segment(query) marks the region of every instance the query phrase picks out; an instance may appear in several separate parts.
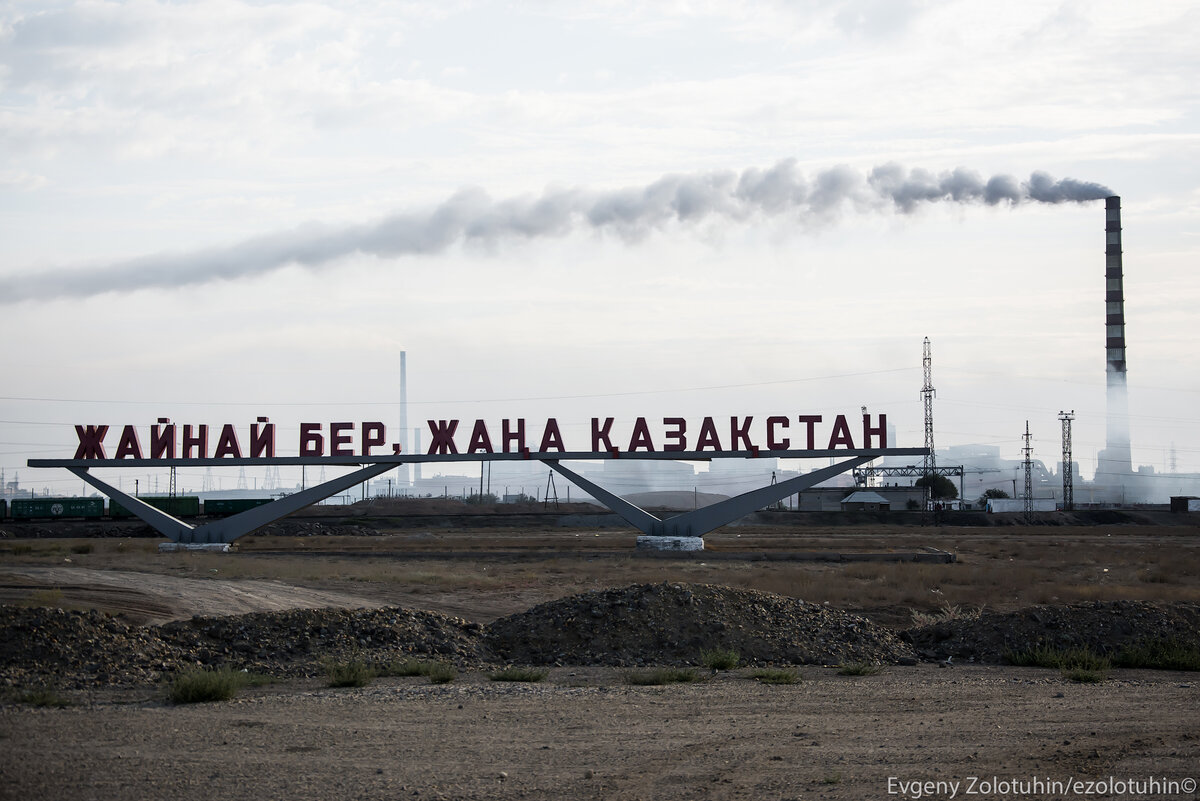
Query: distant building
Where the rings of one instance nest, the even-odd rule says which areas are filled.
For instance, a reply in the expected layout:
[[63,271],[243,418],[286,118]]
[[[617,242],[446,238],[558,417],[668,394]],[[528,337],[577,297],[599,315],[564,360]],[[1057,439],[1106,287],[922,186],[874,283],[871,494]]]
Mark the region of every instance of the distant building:
[[860,490],[854,492],[842,499],[840,506],[842,511],[886,511],[890,510],[891,503],[889,499],[884,497],[878,493],[870,490]]

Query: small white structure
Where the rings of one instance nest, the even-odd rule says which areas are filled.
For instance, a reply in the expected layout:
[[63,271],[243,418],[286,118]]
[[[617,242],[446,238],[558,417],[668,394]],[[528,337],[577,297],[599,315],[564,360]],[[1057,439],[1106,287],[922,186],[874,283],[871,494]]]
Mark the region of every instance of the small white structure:
[[878,493],[868,490],[858,490],[843,498],[840,505],[843,511],[886,511],[890,510],[891,501]]
[[158,551],[162,553],[188,551],[202,551],[227,553],[231,551],[229,543],[192,543],[166,542],[158,544]]
[[644,535],[637,538],[635,547],[639,550],[682,551],[704,551],[703,537],[677,536],[660,536]]

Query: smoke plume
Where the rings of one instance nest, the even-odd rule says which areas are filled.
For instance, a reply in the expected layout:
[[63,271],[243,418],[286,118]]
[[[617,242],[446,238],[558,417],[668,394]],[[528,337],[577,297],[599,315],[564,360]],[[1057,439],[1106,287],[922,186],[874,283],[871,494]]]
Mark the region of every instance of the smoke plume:
[[357,253],[383,258],[438,253],[455,245],[562,236],[580,229],[614,233],[631,241],[670,225],[689,225],[708,220],[742,221],[756,218],[790,216],[802,225],[825,225],[843,211],[911,213],[922,205],[936,203],[1008,204],[1081,202],[1103,198],[1113,193],[1101,185],[1068,179],[1056,180],[1042,172],[1034,172],[1025,183],[1003,174],[986,179],[964,167],[940,174],[887,163],[865,174],[841,165],[806,177],[790,159],[766,169],[667,175],[646,186],[606,191],[581,189],[549,190],[540,196],[494,200],[480,189],[464,189],[431,209],[396,214],[374,223],[336,227],[314,224],[191,253],[151,255],[85,269],[54,269],[0,279],[0,303],[60,297],[87,297],[105,293],[157,287],[178,287],[258,275],[294,264],[314,268]]

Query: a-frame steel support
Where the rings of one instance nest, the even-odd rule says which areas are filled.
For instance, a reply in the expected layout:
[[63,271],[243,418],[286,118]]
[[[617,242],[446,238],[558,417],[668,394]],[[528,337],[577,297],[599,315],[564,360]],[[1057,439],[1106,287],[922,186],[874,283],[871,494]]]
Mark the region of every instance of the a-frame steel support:
[[664,520],[655,516],[563,466],[555,460],[543,460],[547,465],[564,476],[605,505],[647,536],[670,536],[699,537],[773,503],[872,460],[876,456],[859,456],[785,481],[767,486]]
[[69,467],[70,472],[111,498],[115,499],[131,512],[167,538],[177,543],[192,544],[229,543],[281,518],[394,468],[395,464],[384,463],[370,465],[345,475],[229,517],[197,526],[192,526],[112,486],[90,474],[86,467]]

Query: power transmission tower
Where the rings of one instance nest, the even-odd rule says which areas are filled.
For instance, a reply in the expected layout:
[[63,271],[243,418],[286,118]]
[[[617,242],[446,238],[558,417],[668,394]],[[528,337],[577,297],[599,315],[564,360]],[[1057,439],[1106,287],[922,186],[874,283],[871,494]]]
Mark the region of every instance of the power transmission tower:
[[1024,516],[1026,524],[1031,524],[1033,513],[1032,490],[1032,463],[1031,456],[1032,452],[1031,439],[1028,419],[1026,425],[1026,431],[1024,437],[1025,445],[1023,449],[1024,457]]
[[926,451],[923,461],[923,475],[926,485],[926,497],[923,512],[929,513],[932,502],[932,475],[936,470],[936,461],[934,450],[933,397],[937,394],[932,384],[931,371],[932,360],[931,353],[931,346],[929,338],[925,337],[923,343],[923,363],[924,383],[921,393],[923,399],[924,413],[925,440],[924,445]]
[[1073,511],[1073,466],[1071,429],[1073,420],[1075,416],[1073,409],[1071,412],[1060,411],[1059,416],[1062,426],[1063,469],[1063,511]]
[[214,480],[211,466],[206,468],[202,484],[202,491],[207,492],[214,490]]
[[245,468],[241,467],[239,470],[239,474],[238,478],[237,487],[238,490],[247,490],[247,481],[245,473]]

